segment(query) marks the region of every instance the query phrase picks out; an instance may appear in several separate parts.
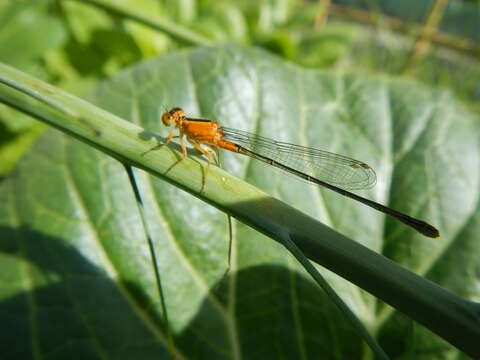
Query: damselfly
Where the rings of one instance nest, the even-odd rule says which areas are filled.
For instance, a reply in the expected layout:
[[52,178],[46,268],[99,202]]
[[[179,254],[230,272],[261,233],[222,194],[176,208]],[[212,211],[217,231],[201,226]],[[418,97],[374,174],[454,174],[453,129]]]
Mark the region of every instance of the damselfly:
[[[366,163],[344,156],[333,153],[274,140],[243,131],[221,126],[218,122],[209,120],[186,117],[185,112],[180,108],[174,108],[162,115],[162,121],[164,125],[169,126],[174,125],[179,129],[180,143],[183,154],[186,158],[187,154],[184,138],[196,149],[206,156],[208,163],[205,178],[213,155],[201,145],[204,145],[215,151],[219,160],[219,148],[249,156],[295,175],[309,182],[322,186],[353,199],[395,218],[426,236],[434,238],[439,236],[439,232],[436,228],[425,222],[353,193],[347,190],[358,190],[370,188],[376,183],[376,176],[374,170]],[[150,150],[154,150],[169,143],[174,137],[175,129],[167,137],[164,143]]]

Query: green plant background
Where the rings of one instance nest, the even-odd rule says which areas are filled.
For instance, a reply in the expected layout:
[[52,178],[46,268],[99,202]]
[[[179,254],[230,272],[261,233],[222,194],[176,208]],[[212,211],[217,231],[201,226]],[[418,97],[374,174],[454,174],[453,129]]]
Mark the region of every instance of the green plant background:
[[[466,98],[473,93],[456,91],[463,104],[448,90],[430,89],[411,80],[371,74],[348,74],[331,71],[365,58],[369,46],[361,47],[354,34],[359,25],[346,24],[329,26],[322,34],[311,33],[300,42],[289,40],[297,31],[272,28],[276,21],[242,23],[237,15],[249,12],[231,5],[228,11],[231,30],[206,26],[199,33],[259,44],[303,65],[327,67],[324,71],[306,69],[256,49],[231,45],[180,51],[124,69],[89,93],[89,99],[103,108],[155,132],[166,134],[158,119],[166,107],[183,106],[189,114],[221,120],[223,124],[288,141],[346,154],[369,162],[377,170],[378,186],[364,195],[416,216],[433,221],[443,232],[440,240],[428,240],[364,207],[233,154],[221,154],[226,169],[375,250],[467,298],[478,299],[478,248],[476,244],[478,195],[478,116]],[[51,129],[38,139],[12,175],[0,184],[0,218],[2,229],[2,348],[20,358],[40,357],[63,358],[149,358],[166,356],[165,337],[150,259],[132,192],[121,164]],[[228,277],[220,282],[227,263],[228,232],[225,214],[167,184],[135,172],[142,191],[165,286],[167,306],[178,349],[186,358],[359,358],[368,353],[352,328],[282,247],[238,222],[234,226],[234,267]],[[129,32],[112,28],[110,19],[100,12],[84,6],[66,28],[51,11],[50,2],[5,4],[2,13],[12,34],[2,30],[1,44],[17,44],[22,40],[39,46],[1,53],[1,59],[80,94],[92,89],[100,77],[112,74],[125,66],[160,50],[135,38],[152,31],[139,27]],[[326,273],[333,286],[393,357],[428,359],[459,355],[450,345],[335,275]],[[37,123],[2,107],[2,155],[11,162],[3,170],[8,172],[43,130]],[[311,56],[294,56],[308,41],[314,45]],[[45,29],[47,42],[31,37],[38,28]],[[162,52],[184,44],[174,44],[164,35]],[[177,18],[186,17],[185,24],[196,16],[178,10]],[[105,29],[89,30],[105,20]],[[74,32],[78,42],[64,42]],[[315,60],[319,49],[331,49]],[[379,63],[379,57],[368,56],[372,64]],[[281,5],[273,15],[281,17]],[[258,34],[250,35],[255,24]],[[42,65],[37,60],[44,53]]]

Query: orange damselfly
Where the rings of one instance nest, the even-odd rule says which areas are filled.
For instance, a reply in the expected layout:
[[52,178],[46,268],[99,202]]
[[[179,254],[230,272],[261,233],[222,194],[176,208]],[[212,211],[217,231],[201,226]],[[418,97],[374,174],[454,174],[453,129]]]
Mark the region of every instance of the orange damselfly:
[[[367,189],[376,184],[376,175],[373,169],[366,163],[344,156],[325,151],[274,140],[243,131],[221,126],[218,122],[210,120],[186,117],[184,110],[177,107],[165,112],[162,116],[163,125],[169,126],[174,125],[179,129],[180,143],[183,155],[188,156],[183,137],[196,149],[206,156],[208,162],[206,174],[211,163],[211,153],[201,145],[206,146],[215,151],[219,160],[219,148],[242,154],[272,165],[307,181],[327,188],[395,218],[426,236],[434,238],[439,236],[439,231],[430,224],[353,193],[347,190],[356,190]],[[169,143],[174,138],[175,130],[168,134],[165,142],[148,151],[154,150]]]

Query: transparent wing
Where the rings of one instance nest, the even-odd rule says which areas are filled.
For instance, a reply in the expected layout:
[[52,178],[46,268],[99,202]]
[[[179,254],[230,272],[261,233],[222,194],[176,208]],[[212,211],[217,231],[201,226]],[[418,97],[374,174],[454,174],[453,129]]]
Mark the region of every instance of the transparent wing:
[[375,185],[376,181],[376,175],[373,169],[365,163],[348,157],[325,151],[273,140],[265,137],[234,129],[222,127],[224,134],[223,138],[231,142],[239,145],[253,152],[278,162],[312,177],[338,187],[348,190],[353,190],[368,189]]

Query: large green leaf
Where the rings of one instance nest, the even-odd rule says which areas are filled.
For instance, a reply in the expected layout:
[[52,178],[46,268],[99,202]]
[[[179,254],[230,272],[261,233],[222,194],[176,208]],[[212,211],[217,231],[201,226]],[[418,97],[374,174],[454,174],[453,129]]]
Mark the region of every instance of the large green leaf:
[[[100,106],[147,129],[164,134],[159,117],[166,107],[181,106],[191,115],[216,119],[226,125],[287,141],[346,154],[368,162],[377,170],[378,186],[363,194],[439,226],[442,236],[436,240],[426,238],[368,208],[275,171],[262,164],[234,154],[221,153],[225,169],[330,225],[330,226],[465,297],[478,299],[478,246],[474,236],[478,230],[478,136],[475,116],[464,113],[447,92],[426,89],[413,82],[368,76],[306,71],[259,51],[224,46],[183,52],[142,63],[105,82],[91,97]],[[120,163],[53,130],[44,136],[20,165],[15,176],[0,185],[2,338],[1,352],[17,358],[150,358],[166,356],[162,319],[149,252],[128,179]],[[169,318],[179,352],[189,358],[360,358],[364,350],[361,341],[342,314],[325,297],[283,247],[242,224],[234,223],[234,247],[231,273],[222,281],[228,251],[228,232],[225,214],[173,186],[138,171],[136,176],[144,199],[149,229],[153,236],[165,290]],[[370,329],[377,333],[390,354],[434,358],[453,351],[450,345],[422,328],[416,326],[366,293],[333,274],[324,271],[333,286]]]

